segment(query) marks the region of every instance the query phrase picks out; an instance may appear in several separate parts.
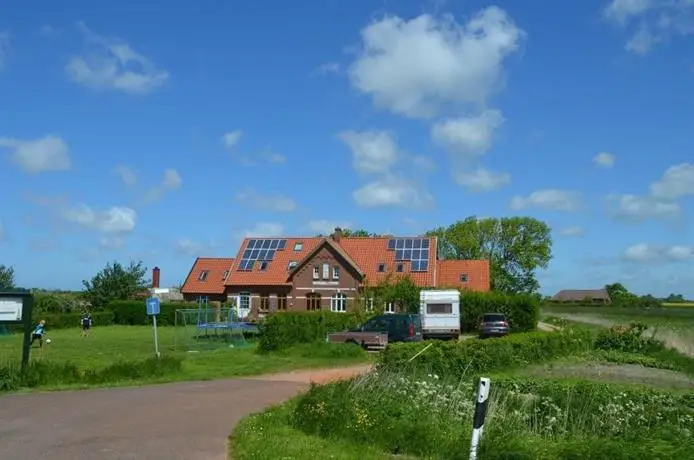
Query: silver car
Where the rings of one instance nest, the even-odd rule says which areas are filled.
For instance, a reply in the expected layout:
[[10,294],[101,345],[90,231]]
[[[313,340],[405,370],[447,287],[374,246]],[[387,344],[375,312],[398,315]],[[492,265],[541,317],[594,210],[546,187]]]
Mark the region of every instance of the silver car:
[[488,313],[482,316],[479,328],[479,337],[483,339],[489,337],[501,337],[509,334],[509,324],[506,315],[501,313]]

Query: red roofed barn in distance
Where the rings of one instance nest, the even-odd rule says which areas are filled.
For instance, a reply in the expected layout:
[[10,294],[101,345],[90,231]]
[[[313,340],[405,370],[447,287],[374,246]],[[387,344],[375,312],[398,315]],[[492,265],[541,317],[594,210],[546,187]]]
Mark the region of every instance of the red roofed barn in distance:
[[[243,241],[235,258],[198,258],[191,269],[181,290],[186,301],[193,301],[205,296],[211,301],[234,300],[239,307],[240,316],[247,317],[251,311],[261,316],[274,311],[295,310],[327,310],[341,312],[347,311],[350,299],[355,297],[365,285],[377,285],[388,277],[408,276],[420,287],[468,289],[474,291],[490,291],[489,263],[485,260],[437,260],[437,237],[344,237],[338,227],[330,237],[301,237],[247,238]],[[394,307],[390,306],[385,311],[394,312]]]

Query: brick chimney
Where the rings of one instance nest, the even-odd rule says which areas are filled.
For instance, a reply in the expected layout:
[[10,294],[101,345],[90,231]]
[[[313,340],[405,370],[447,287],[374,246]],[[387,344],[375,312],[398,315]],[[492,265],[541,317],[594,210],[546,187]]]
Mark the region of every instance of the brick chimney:
[[158,267],[154,267],[152,271],[152,288],[156,289],[160,287],[160,270]]
[[342,236],[342,230],[340,227],[336,227],[332,236],[332,238],[336,243],[340,243]]

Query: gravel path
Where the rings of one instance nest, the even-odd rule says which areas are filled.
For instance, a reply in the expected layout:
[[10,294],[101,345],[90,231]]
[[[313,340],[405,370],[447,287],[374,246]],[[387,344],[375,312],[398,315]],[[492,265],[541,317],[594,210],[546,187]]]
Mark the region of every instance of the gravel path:
[[348,368],[294,372],[240,379],[203,382],[190,382],[150,386],[4,396],[0,397],[0,460],[226,460],[226,439],[235,424],[246,415],[292,397],[307,388],[311,381],[321,383],[369,371],[370,367],[362,365]]

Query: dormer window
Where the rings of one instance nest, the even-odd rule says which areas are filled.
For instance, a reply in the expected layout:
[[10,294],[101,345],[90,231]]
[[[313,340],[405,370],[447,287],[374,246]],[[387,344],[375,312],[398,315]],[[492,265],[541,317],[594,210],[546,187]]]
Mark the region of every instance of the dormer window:
[[200,274],[199,277],[199,281],[205,281],[207,278],[209,272],[207,270],[203,270]]
[[378,266],[378,272],[385,272],[386,268],[386,265],[384,263],[380,263]]
[[269,262],[267,261],[261,261],[259,271],[266,271],[268,267]]
[[297,264],[297,262],[295,261],[290,261],[287,268],[290,272],[291,271],[296,268]]
[[461,274],[460,277],[460,282],[463,283],[467,283],[468,281],[468,275],[466,274]]
[[229,270],[228,270],[224,272],[222,279],[224,279],[224,281],[227,277],[229,273]]
[[303,242],[296,242],[294,245],[294,251],[299,251],[303,250]]
[[398,263],[396,266],[396,271],[399,272],[403,272],[404,270],[404,264],[402,263]]

